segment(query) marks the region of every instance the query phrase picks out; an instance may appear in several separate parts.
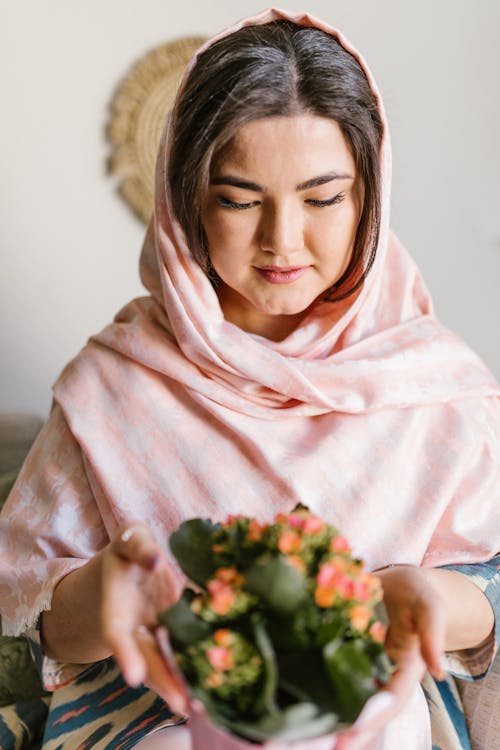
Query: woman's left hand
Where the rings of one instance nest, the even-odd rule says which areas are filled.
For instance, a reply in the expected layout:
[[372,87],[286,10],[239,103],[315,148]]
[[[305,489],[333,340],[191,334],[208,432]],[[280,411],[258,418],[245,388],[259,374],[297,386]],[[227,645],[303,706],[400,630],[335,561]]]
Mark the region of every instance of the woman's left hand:
[[384,727],[402,708],[427,670],[437,679],[443,678],[441,663],[447,626],[444,601],[438,589],[431,582],[428,570],[406,565],[390,567],[377,573],[384,586],[384,602],[389,618],[389,625],[386,641],[386,650],[398,667],[382,691],[371,699],[351,729],[341,735],[337,743],[336,750],[362,750],[372,747],[376,736]]

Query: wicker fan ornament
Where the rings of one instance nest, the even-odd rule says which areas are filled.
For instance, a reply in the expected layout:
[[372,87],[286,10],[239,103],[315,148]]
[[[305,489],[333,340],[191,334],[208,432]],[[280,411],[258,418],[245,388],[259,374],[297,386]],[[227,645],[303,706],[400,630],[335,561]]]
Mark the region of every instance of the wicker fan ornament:
[[153,49],[136,62],[119,86],[110,104],[110,116],[107,128],[107,136],[112,148],[108,161],[108,171],[119,178],[118,191],[139,218],[147,223],[151,217],[153,206],[154,172],[157,150],[167,114],[172,104],[181,78],[187,64],[195,52],[206,39],[202,37],[185,37]]

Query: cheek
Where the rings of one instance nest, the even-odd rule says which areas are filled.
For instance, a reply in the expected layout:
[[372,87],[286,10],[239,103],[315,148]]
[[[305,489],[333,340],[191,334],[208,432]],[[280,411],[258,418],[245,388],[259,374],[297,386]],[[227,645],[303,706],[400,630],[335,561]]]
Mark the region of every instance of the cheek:
[[226,264],[236,264],[238,258],[242,259],[253,252],[255,228],[253,222],[241,214],[225,214],[221,216],[213,217],[202,220],[208,244],[208,251],[212,261],[217,258]]
[[316,247],[321,249],[320,251],[323,256],[331,256],[332,252],[338,257],[351,252],[355,240],[359,218],[359,214],[357,208],[353,203],[342,206],[342,210],[338,211],[333,215],[328,216],[326,215],[314,223],[314,235]]

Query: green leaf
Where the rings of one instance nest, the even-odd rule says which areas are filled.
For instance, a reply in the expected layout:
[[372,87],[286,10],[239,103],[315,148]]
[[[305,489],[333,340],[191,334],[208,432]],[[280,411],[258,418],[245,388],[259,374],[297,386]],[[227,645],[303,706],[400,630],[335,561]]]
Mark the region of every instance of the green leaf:
[[201,586],[205,586],[215,570],[214,556],[212,549],[212,536],[215,530],[220,528],[207,519],[196,518],[183,522],[179,527],[170,537],[169,542],[171,550],[183,571],[191,581]]
[[229,722],[237,720],[238,714],[233,705],[215,697],[208,691],[199,687],[191,687],[192,695],[201,701],[214,724],[225,726],[227,727]]
[[279,684],[280,690],[296,699],[316,704],[324,712],[338,713],[335,693],[321,653],[316,650],[294,650],[277,654],[279,675]]
[[274,648],[263,623],[259,618],[255,617],[252,620],[254,633],[255,643],[262,657],[264,665],[264,682],[260,698],[256,701],[255,710],[256,716],[265,711],[271,714],[277,713],[276,697],[278,682],[278,672]]
[[195,615],[189,606],[194,594],[193,590],[185,589],[181,597],[176,604],[161,613],[158,617],[158,621],[168,629],[171,639],[178,644],[187,645],[192,644],[207,637],[211,631],[210,626]]
[[343,635],[347,627],[345,619],[339,612],[324,612],[323,620],[318,626],[315,633],[315,644],[320,648],[332,641],[337,639]]
[[300,605],[307,595],[306,583],[304,578],[297,570],[287,563],[285,557],[281,556],[264,556],[257,560],[245,573],[245,586],[247,590],[259,597],[262,603],[272,611],[282,614],[291,614]]
[[227,720],[223,723],[233,732],[247,739],[257,742],[264,742],[271,739],[287,742],[291,742],[309,739],[332,732],[338,725],[337,717],[333,714],[320,714],[316,705],[309,703],[297,703],[282,711],[272,715],[267,715],[257,722],[248,722]]
[[360,639],[343,643],[339,639],[329,642],[324,648],[323,652],[326,668],[335,691],[336,700],[339,707],[339,714],[342,720],[351,722],[355,720],[366,702],[377,690],[372,662],[366,651],[365,643]]

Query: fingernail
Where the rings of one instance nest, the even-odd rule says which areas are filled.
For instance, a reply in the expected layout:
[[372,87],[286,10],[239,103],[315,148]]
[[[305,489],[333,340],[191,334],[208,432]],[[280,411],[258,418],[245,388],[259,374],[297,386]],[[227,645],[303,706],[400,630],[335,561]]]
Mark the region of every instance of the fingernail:
[[361,729],[373,722],[377,718],[389,710],[395,703],[395,695],[389,691],[385,690],[374,696],[368,700],[353,726],[356,729]]
[[126,681],[130,687],[137,687],[142,684],[143,678],[143,674],[141,669],[137,668],[138,669],[129,668],[124,675]]
[[156,553],[152,554],[146,558],[144,565],[147,570],[152,571],[156,566],[159,560],[159,555]]
[[128,528],[123,531],[123,532],[120,537],[121,541],[125,542],[125,543],[129,541],[132,537],[134,534],[134,530],[129,528]]
[[443,655],[439,661],[438,669],[433,673],[433,675],[437,681],[442,681],[445,679],[448,668],[447,660]]

